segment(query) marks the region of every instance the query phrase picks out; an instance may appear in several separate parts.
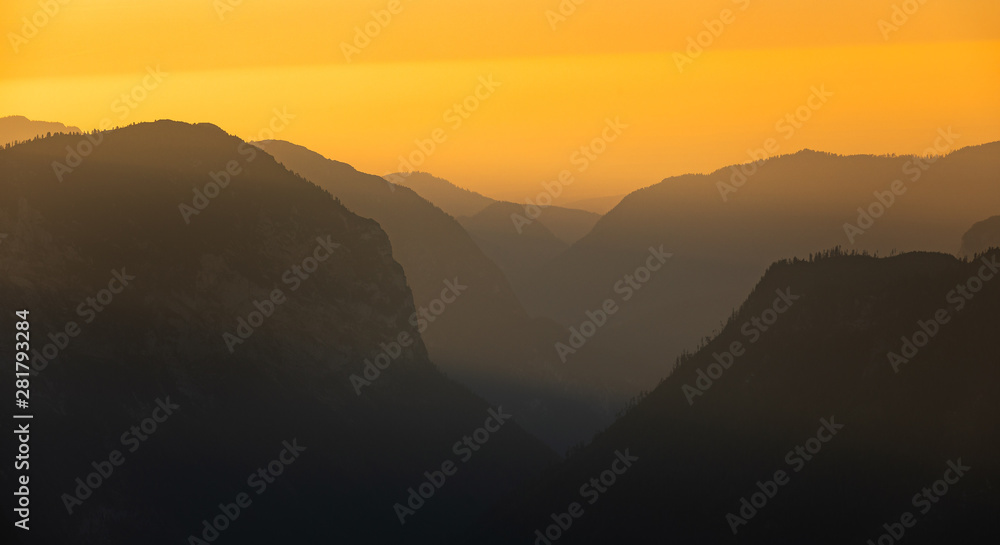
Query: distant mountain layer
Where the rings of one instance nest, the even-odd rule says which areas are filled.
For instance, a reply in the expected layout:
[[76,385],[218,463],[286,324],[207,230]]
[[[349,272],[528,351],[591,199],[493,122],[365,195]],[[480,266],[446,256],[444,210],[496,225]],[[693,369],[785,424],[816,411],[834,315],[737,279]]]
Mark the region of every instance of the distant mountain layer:
[[[333,538],[353,543],[440,543],[460,532],[496,499],[558,459],[554,452],[523,431],[509,407],[492,407],[439,372],[431,363],[414,317],[417,310],[401,266],[394,261],[389,239],[375,221],[357,216],[322,189],[283,168],[270,155],[212,126],[160,121],[99,133],[89,154],[57,177],[53,169],[84,136],[52,136],[0,150],[0,232],[7,234],[0,249],[0,298],[11,321],[16,310],[29,310],[32,366],[30,409],[43,428],[31,435],[32,540],[42,543],[197,543],[217,540],[212,524],[224,529],[220,543],[316,543]],[[407,513],[409,488],[436,492]],[[437,485],[421,485],[444,466],[454,477],[433,476]],[[475,449],[453,445],[475,434]],[[17,489],[5,470],[0,478],[6,490]]]
[[1000,251],[969,264],[944,254],[916,253],[887,258],[839,255],[774,264],[717,336],[695,354],[682,358],[673,374],[592,443],[541,479],[513,495],[458,543],[574,543],[746,543],[751,544],[856,543],[902,541],[919,544],[950,543],[956,534],[973,541],[995,535],[994,515],[1000,507],[995,485],[1000,475],[1000,341]]
[[37,136],[44,136],[50,133],[82,133],[79,128],[55,122],[34,121],[22,116],[0,117],[0,146],[13,142],[29,140]]
[[[600,214],[578,209],[555,206],[539,208],[502,201],[497,201],[460,187],[446,180],[421,172],[388,174],[385,179],[395,184],[408,187],[449,214],[465,223],[464,218],[476,218],[470,221],[480,229],[495,232],[520,232],[518,225],[540,224],[565,244],[572,244],[587,234],[600,218]],[[497,213],[501,208],[505,214]]]
[[995,216],[975,224],[962,237],[962,243],[959,252],[960,256],[970,257],[983,252],[990,248],[1000,248],[1000,216]]
[[474,215],[496,201],[488,197],[467,189],[461,188],[446,180],[434,176],[425,172],[404,172],[387,175],[386,179],[395,184],[410,188],[423,198],[431,202],[454,217],[469,216]]
[[587,211],[556,207],[531,207],[499,200],[473,216],[458,217],[459,221],[473,238],[485,254],[501,268],[522,300],[531,295],[524,288],[532,283],[537,270],[546,266],[572,244],[586,235],[600,219],[599,215]]
[[516,205],[520,210],[516,212],[520,217],[515,220],[509,213],[505,223],[513,227],[525,219],[543,225],[557,238],[567,244],[572,244],[579,240],[589,233],[600,219],[601,215],[593,212],[556,206],[541,207],[536,210],[530,206]]
[[[541,221],[530,220],[526,218],[523,206],[507,202],[495,202],[476,215],[457,218],[461,224],[472,237],[487,256],[499,265],[516,290],[527,284],[537,268],[547,263],[569,247],[569,243],[558,237]],[[540,209],[544,215],[555,211],[551,209]],[[511,217],[519,218],[516,224]]]
[[[555,375],[552,371],[559,359],[550,349],[560,331],[551,321],[529,319],[503,272],[490,258],[496,257],[474,229],[471,236],[455,219],[408,188],[395,185],[292,143],[272,140],[255,143],[289,169],[330,192],[355,213],[378,221],[387,234],[393,247],[393,254],[402,266],[418,306],[428,306],[430,310],[422,332],[433,362],[453,377],[495,403],[502,403],[517,413],[523,425],[561,451],[586,438],[611,421],[611,415],[600,415],[595,402],[574,393],[572,368]],[[463,286],[459,295],[446,294],[447,304],[435,303],[451,282]],[[495,202],[474,217],[479,217],[496,207],[517,205]],[[567,246],[548,235],[560,251]],[[510,226],[510,219],[504,216],[501,225]],[[576,390],[587,391],[583,385],[576,385]],[[536,222],[534,229],[546,229]],[[531,240],[527,234],[520,243]]]
[[457,219],[473,239],[485,255],[499,266],[521,300],[535,295],[525,287],[534,283],[536,271],[545,267],[572,244],[587,235],[600,219],[600,215],[582,210],[552,206],[540,207],[493,200],[459,187],[448,181],[420,172],[390,174],[384,178],[398,185],[411,188],[420,195]]
[[600,197],[580,200],[562,203],[564,207],[571,208],[593,212],[602,215],[607,213],[621,202],[625,195],[616,195],[614,196]]
[[[572,355],[575,367],[591,369],[595,378],[633,379],[637,390],[649,388],[670,371],[669,364],[681,351],[694,349],[703,338],[714,335],[770,264],[778,259],[807,256],[836,246],[888,255],[894,252],[929,250],[950,253],[971,224],[996,214],[1000,193],[995,174],[1000,171],[1000,142],[964,148],[936,157],[894,156],[840,156],[808,150],[755,163],[726,167],[710,174],[677,176],[631,194],[597,223],[590,233],[529,278],[533,281],[518,294],[530,313],[552,317],[566,327],[564,338],[570,341],[572,328],[588,327],[589,316],[610,298],[622,308]],[[665,266],[654,271],[646,265],[654,250],[672,254]],[[937,136],[941,149],[947,151],[947,138]]]

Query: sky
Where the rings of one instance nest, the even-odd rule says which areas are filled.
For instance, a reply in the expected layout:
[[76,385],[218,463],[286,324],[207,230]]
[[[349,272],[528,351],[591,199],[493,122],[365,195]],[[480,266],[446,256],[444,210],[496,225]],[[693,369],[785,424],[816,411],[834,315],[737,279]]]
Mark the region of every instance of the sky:
[[162,119],[212,123],[247,140],[270,138],[289,140],[374,175],[412,169],[426,171],[492,197],[521,202],[538,197],[566,169],[573,174],[573,184],[565,185],[554,203],[626,193],[678,174],[712,171],[726,165],[810,148],[837,153],[921,153],[934,141],[938,129],[951,127],[965,146],[1000,140],[1000,3],[995,0],[704,0],[613,1],[609,0],[391,0],[322,1],[288,0],[4,0],[0,8],[0,115],[20,115],[89,129]]

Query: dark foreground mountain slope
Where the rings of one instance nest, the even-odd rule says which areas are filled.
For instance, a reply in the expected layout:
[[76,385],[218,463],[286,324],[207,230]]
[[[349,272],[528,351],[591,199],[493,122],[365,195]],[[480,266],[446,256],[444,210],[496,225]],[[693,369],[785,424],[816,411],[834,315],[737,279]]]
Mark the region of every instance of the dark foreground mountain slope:
[[[100,133],[88,149],[82,136],[57,136],[0,150],[0,232],[8,234],[0,248],[0,299],[12,339],[15,310],[29,309],[34,375],[31,384],[31,543],[199,543],[189,538],[231,543],[438,543],[461,528],[503,491],[552,462],[556,455],[509,420],[467,459],[452,446],[485,425],[491,407],[435,370],[410,319],[415,307],[401,267],[393,260],[387,237],[374,221],[356,216],[321,189],[285,170],[265,153],[214,127],[162,121]],[[393,507],[450,459],[459,469],[402,526]],[[350,379],[367,358],[386,368],[358,396]],[[66,162],[66,146],[87,152],[59,182],[52,162]],[[4,490],[14,490],[15,471],[5,464],[2,476]],[[13,363],[12,344],[4,344],[4,358]],[[233,512],[243,493],[251,502]],[[5,524],[12,529],[10,495]],[[217,538],[204,522],[223,529]],[[14,450],[9,431],[5,451]]]
[[[578,326],[608,297],[617,298],[622,308],[573,358],[599,372],[602,362],[616,361],[616,366],[604,365],[606,377],[630,376],[645,390],[666,373],[672,357],[714,333],[751,288],[770,263],[836,246],[881,253],[928,250],[953,253],[960,236],[975,222],[995,214],[1000,192],[995,173],[1000,171],[1000,142],[960,149],[934,159],[905,156],[840,156],[808,150],[754,164],[723,168],[711,174],[677,176],[631,194],[599,221],[591,232],[539,273],[522,299],[529,313],[548,316],[568,327]],[[652,246],[674,255],[665,267],[639,286],[627,302],[614,286],[643,266]],[[859,207],[878,217],[862,218],[863,234],[851,230],[853,245],[844,224],[859,225]],[[722,183],[734,188],[723,199]],[[939,136],[939,144],[947,151],[946,138]]]
[[[393,255],[403,267],[418,307],[427,306],[432,312],[422,332],[433,362],[453,377],[494,403],[501,403],[517,414],[522,425],[560,451],[586,438],[611,421],[612,414],[604,415],[590,390],[573,382],[572,368],[554,373],[558,360],[551,347],[560,329],[545,319],[532,320],[523,309],[502,271],[490,260],[456,220],[406,187],[393,185],[376,176],[359,172],[345,163],[333,161],[303,147],[283,141],[266,141],[256,143],[289,169],[329,191],[355,213],[376,220],[386,232],[393,246]],[[440,309],[431,303],[440,298],[447,282],[464,286],[460,294]]]
[[984,252],[990,248],[1000,248],[1000,216],[995,216],[988,219],[976,223],[963,235],[959,255],[965,257],[971,257],[979,253]]
[[[943,254],[914,253],[888,258],[835,255],[812,261],[783,262],[773,265],[720,334],[693,356],[682,358],[675,372],[584,450],[501,506],[470,543],[751,543],[772,544],[876,542],[890,528],[909,543],[966,542],[993,535],[1000,470],[1000,338],[1000,252],[968,263]],[[575,501],[583,511],[566,531],[547,530],[559,539],[538,540],[535,530],[545,531]],[[899,521],[907,511],[915,518],[915,526],[903,527]],[[892,352],[910,361],[889,359]]]

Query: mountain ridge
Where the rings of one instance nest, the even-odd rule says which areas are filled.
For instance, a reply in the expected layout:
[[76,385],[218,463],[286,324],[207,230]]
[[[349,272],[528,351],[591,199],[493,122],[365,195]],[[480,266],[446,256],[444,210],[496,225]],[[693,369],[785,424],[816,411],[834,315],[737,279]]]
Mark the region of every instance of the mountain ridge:
[[280,141],[256,142],[288,168],[336,195],[352,211],[377,221],[389,235],[395,255],[403,267],[417,301],[433,301],[441,295],[443,282],[457,283],[467,287],[455,301],[427,318],[423,334],[433,360],[449,375],[491,401],[510,407],[520,415],[522,424],[558,450],[564,450],[590,434],[611,417],[598,412],[587,387],[575,384],[572,370],[554,373],[555,355],[548,350],[559,328],[543,318],[531,318],[524,310],[504,272],[483,249],[483,244],[467,231],[460,222],[409,188],[393,185],[376,176],[362,173],[296,144]]
[[[291,538],[309,543],[329,534],[385,542],[439,543],[463,526],[450,517],[475,517],[503,490],[558,460],[556,453],[509,421],[439,494],[402,526],[393,507],[423,480],[422,472],[447,460],[451,443],[476,431],[496,408],[444,376],[430,360],[419,332],[408,321],[417,310],[401,266],[394,260],[388,238],[376,221],[357,216],[321,188],[281,167],[271,156],[212,125],[159,121],[93,134],[100,143],[60,182],[50,166],[88,136],[55,135],[0,150],[0,230],[9,234],[2,247],[0,294],[11,305],[29,309],[34,342],[32,411],[47,431],[32,438],[32,461],[47,469],[46,478],[32,484],[34,516],[52,523],[32,527],[33,538],[48,542],[174,543],[204,536],[202,525],[248,486],[247,474],[267,465],[288,445],[301,445],[301,457],[254,495],[251,507],[225,531],[225,538],[245,543],[270,543]],[[133,451],[119,435],[163,405],[180,407]],[[354,391],[349,375],[384,349],[392,355],[391,364],[361,396]],[[87,475],[116,452],[127,460],[87,493],[74,479],[98,482]],[[200,211],[185,222],[184,203]]]
[[[539,540],[572,543],[672,539],[712,543],[801,543],[805,538],[822,543],[875,540],[909,508],[920,522],[903,533],[915,543],[938,543],[960,527],[964,536],[984,536],[993,533],[985,516],[998,503],[991,486],[1000,473],[1000,436],[996,434],[997,402],[992,393],[1000,384],[1000,343],[988,333],[999,325],[995,309],[1000,302],[1000,253],[969,261],[938,253],[918,252],[882,258],[831,250],[807,260],[791,259],[772,264],[719,334],[698,349],[677,359],[675,371],[584,448],[504,501],[467,539],[484,543]],[[910,497],[940,477],[951,463],[972,466],[953,492],[941,497],[929,515],[911,508]],[[599,494],[600,503],[588,503],[582,485],[608,467],[620,452],[639,458]],[[783,299],[791,299],[755,340],[743,330]],[[986,275],[985,286],[959,306],[955,288]],[[549,529],[574,500],[584,507],[582,516],[573,515],[559,532]],[[771,488],[755,509],[740,508],[765,480]],[[917,354],[907,352],[905,339],[916,339]],[[784,482],[774,485],[776,470],[785,470]],[[907,363],[898,364],[890,354],[906,354]],[[816,447],[794,451],[816,436]]]

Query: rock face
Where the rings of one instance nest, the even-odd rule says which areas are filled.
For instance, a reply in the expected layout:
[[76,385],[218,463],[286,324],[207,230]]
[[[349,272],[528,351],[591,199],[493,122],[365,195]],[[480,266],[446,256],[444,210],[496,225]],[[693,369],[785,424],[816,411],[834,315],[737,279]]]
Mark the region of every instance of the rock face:
[[[882,258],[832,253],[810,261],[785,261],[774,264],[719,334],[696,353],[682,358],[667,379],[592,443],[510,501],[463,543],[532,543],[538,530],[549,534],[536,543],[862,543],[879,541],[889,526],[912,543],[943,543],[958,535],[974,540],[994,534],[992,515],[1000,506],[994,487],[1000,472],[1000,402],[995,394],[1000,384],[1000,313],[1000,251],[969,263],[944,254],[914,253]],[[907,511],[917,524],[899,527]],[[577,502],[583,515],[564,517]],[[564,528],[546,530],[560,519]]]
[[1000,248],[1000,216],[995,216],[975,224],[963,235],[959,255],[963,257],[971,257],[984,252],[991,248]]
[[[270,156],[211,125],[161,122],[131,126],[94,136],[62,135],[0,149],[0,234],[0,297],[5,317],[22,308],[31,311],[31,428],[32,539],[54,543],[188,543],[191,536],[207,541],[214,531],[202,522],[229,512],[223,539],[235,543],[315,542],[336,538],[355,543],[438,543],[461,530],[493,500],[556,459],[555,454],[507,419],[469,459],[453,445],[485,425],[490,406],[436,370],[411,319],[415,309],[409,286],[378,223],[353,214],[325,191],[284,169]],[[458,472],[401,522],[394,504],[407,504],[408,488],[419,486],[448,459],[457,463]],[[252,502],[233,518],[231,506],[243,495]],[[82,155],[81,162],[67,160],[67,145]],[[4,488],[14,489],[5,470]]]

